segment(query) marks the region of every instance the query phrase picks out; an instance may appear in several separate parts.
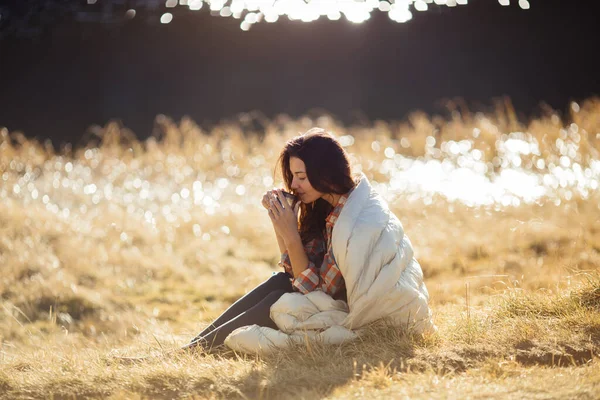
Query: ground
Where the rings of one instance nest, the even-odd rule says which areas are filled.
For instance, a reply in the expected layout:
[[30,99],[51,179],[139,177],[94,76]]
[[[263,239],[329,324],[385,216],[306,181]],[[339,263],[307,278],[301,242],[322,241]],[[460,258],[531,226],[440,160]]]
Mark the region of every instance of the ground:
[[[494,113],[454,112],[448,119],[416,113],[403,123],[377,121],[368,126],[344,127],[329,116],[248,123],[248,118],[218,125],[208,133],[186,118],[177,124],[162,116],[156,120],[163,134],[141,142],[115,122],[97,131],[85,147],[56,149],[15,132],[0,131],[0,266],[0,397],[5,398],[350,398],[596,398],[600,392],[600,372],[597,355],[600,350],[600,198],[597,193],[599,171],[600,101],[591,98],[565,117],[552,112],[525,122],[517,121],[509,104],[500,104]],[[315,125],[332,130],[351,154],[355,172],[361,171],[376,183],[403,224],[423,269],[437,332],[422,337],[382,323],[374,324],[360,340],[338,346],[306,343],[264,359],[227,352],[209,355],[199,352],[167,356],[142,363],[124,364],[116,361],[114,355],[158,354],[185,343],[230,304],[276,270],[279,255],[270,222],[259,201],[263,192],[282,183],[274,165],[285,140]],[[488,170],[479,175],[497,185],[503,170],[528,171],[546,186],[546,193],[532,200],[509,193],[488,203],[404,185],[394,191],[391,182],[415,160],[444,162],[450,168],[476,169],[475,161],[482,161]],[[506,142],[536,144],[536,151],[508,154]]]

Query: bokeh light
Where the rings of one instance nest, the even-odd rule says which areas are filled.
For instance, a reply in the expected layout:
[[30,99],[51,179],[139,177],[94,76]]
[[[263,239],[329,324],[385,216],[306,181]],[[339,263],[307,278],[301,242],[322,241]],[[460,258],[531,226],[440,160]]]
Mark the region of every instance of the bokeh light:
[[[308,127],[320,124],[327,120],[304,118],[278,130],[272,125],[262,147],[251,144],[253,139],[244,137],[237,125],[222,125],[215,132],[228,132],[211,137],[198,133],[192,141],[196,146],[193,152],[167,149],[168,144],[145,143],[145,155],[129,161],[106,147],[88,147],[75,157],[52,153],[46,157],[32,157],[25,151],[16,156],[8,132],[4,129],[0,138],[0,164],[4,171],[0,176],[0,200],[8,204],[17,203],[25,207],[41,207],[63,219],[71,219],[84,227],[105,209],[117,210],[143,222],[150,230],[165,229],[173,223],[185,223],[195,212],[216,217],[237,214],[260,207],[260,199],[266,189],[283,184],[272,176],[276,156],[283,143],[304,124]],[[459,139],[453,134],[438,135],[421,132],[417,135],[404,135],[396,139],[380,134],[376,130],[356,132],[349,128],[333,127],[341,144],[350,154],[355,172],[364,172],[379,192],[391,203],[398,201],[421,202],[426,206],[438,201],[462,203],[470,207],[499,208],[550,202],[557,205],[579,199],[586,199],[598,192],[600,179],[600,161],[594,145],[600,138],[600,133],[591,134],[575,122],[559,127],[547,126],[542,132],[507,131],[485,116],[478,115],[470,134],[463,128],[464,134]],[[206,240],[228,231],[206,232],[194,227],[194,233]],[[573,102],[570,107],[576,112],[584,108]]]
[[161,16],[160,21],[162,24],[166,24],[170,23],[173,19],[173,15],[170,13],[165,13]]
[[[186,6],[191,10],[200,10],[206,2],[211,14],[223,17],[232,17],[240,20],[240,28],[246,31],[259,22],[273,23],[284,17],[292,21],[312,22],[324,17],[333,21],[344,19],[349,22],[359,24],[369,20],[373,11],[385,12],[395,22],[403,23],[412,19],[414,11],[422,12],[441,6],[453,7],[468,4],[467,0],[363,0],[352,1],[348,0],[194,0],[179,0],[179,6]],[[166,0],[165,7],[170,8],[177,6],[177,0]],[[527,8],[523,5],[528,1],[521,0],[521,8]],[[500,0],[501,4],[505,1],[509,0]],[[164,14],[160,21],[163,22]]]
[[[146,8],[152,14],[159,12],[161,24],[169,24],[179,12],[205,10],[214,16],[238,19],[242,30],[247,31],[254,25],[261,22],[274,23],[284,18],[291,21],[312,22],[324,18],[333,21],[344,20],[351,23],[360,24],[370,19],[373,11],[387,13],[390,19],[399,23],[404,23],[410,21],[416,13],[421,13],[437,10],[441,7],[454,7],[468,5],[468,0],[154,0],[150,2],[135,3],[136,8]],[[526,10],[530,8],[530,0],[513,0],[512,5],[521,9]],[[98,0],[87,0],[90,9],[94,8],[104,13],[98,6]],[[125,19],[132,19],[136,12],[133,8],[125,12]],[[497,0],[500,6],[511,6],[510,0]],[[111,6],[111,9],[123,5],[121,1],[117,5]]]

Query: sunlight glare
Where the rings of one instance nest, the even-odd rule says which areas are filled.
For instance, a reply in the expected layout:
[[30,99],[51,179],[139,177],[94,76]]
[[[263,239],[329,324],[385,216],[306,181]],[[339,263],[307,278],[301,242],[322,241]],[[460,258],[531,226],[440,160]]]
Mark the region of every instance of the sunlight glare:
[[328,19],[333,20],[331,21],[336,21],[340,19],[341,18],[341,14],[338,10],[330,12],[327,15]]
[[173,19],[173,15],[170,13],[165,13],[161,16],[160,21],[163,24],[169,24]]
[[381,1],[378,6],[378,9],[383,12],[389,12],[391,7],[390,8],[390,3],[386,1]]
[[192,10],[196,11],[201,9],[203,5],[203,4],[202,0],[189,0],[187,4],[188,4],[189,9]]
[[223,7],[220,11],[220,16],[225,17],[230,17],[232,14],[230,7]]
[[214,0],[210,2],[210,10],[213,11],[218,11],[222,9],[225,4],[225,1],[223,0]]
[[[233,17],[237,19],[242,19],[240,26],[245,31],[249,30],[251,26],[263,20],[268,23],[276,22],[280,16],[285,16],[292,21],[312,22],[318,20],[322,15],[333,21],[339,20],[343,14],[347,21],[358,24],[369,20],[372,12],[376,10],[387,13],[391,20],[401,23],[411,20],[413,15],[411,9],[422,12],[431,9],[430,4],[434,7],[451,7],[468,4],[468,0],[397,0],[393,2],[384,0],[363,0],[359,1],[343,0],[206,0],[212,12],[218,12],[221,17]],[[201,8],[203,0],[180,0],[180,4],[187,4],[190,9],[197,10]],[[172,4],[176,4],[176,0],[166,0],[169,8]],[[256,13],[256,17],[247,18],[247,14]],[[502,3],[509,0],[498,0]],[[520,0],[527,3],[527,0]]]
[[426,1],[421,0],[417,0],[414,4],[415,9],[418,11],[427,11],[428,7],[427,3],[424,2]]
[[271,12],[266,14],[265,15],[265,21],[269,23],[273,23],[277,21],[279,19],[279,15],[275,13]]

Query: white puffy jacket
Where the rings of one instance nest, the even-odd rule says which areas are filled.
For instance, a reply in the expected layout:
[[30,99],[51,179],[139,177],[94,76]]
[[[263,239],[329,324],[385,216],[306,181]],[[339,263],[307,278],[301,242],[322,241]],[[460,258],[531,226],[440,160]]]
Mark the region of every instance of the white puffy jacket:
[[428,304],[428,293],[424,283],[421,267],[413,256],[412,246],[399,220],[389,209],[385,201],[371,186],[365,175],[351,193],[334,226],[332,233],[332,249],[338,266],[345,280],[348,302],[336,300],[319,290],[304,295],[300,293],[286,293],[271,307],[270,316],[280,330],[255,325],[238,328],[227,337],[224,343],[231,349],[246,353],[265,355],[289,345],[290,341],[301,342],[307,337],[334,344],[357,337],[362,327],[381,318],[387,318],[402,328],[411,327],[417,333],[435,330]]

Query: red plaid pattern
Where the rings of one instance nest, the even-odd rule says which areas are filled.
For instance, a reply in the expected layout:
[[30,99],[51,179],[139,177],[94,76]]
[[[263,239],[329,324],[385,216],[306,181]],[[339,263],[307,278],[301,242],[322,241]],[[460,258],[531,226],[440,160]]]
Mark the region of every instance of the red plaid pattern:
[[[333,254],[331,240],[333,227],[339,216],[349,196],[350,192],[341,196],[338,203],[326,219],[326,223],[324,235],[327,245],[325,247],[325,241],[318,239],[314,239],[305,244],[304,248],[309,260],[308,268],[292,281],[294,289],[304,294],[316,290],[321,290],[333,297],[345,289],[345,283],[340,270],[338,267]],[[290,260],[287,251],[282,256],[281,264],[288,273],[293,276]]]
[[[314,239],[304,244],[304,249],[307,256],[309,260],[308,268],[316,268],[317,265],[321,265],[325,251],[326,251],[324,241],[321,239]],[[292,276],[293,276],[292,268],[290,259],[287,251],[281,254],[281,258],[280,265],[283,266],[285,271]]]

